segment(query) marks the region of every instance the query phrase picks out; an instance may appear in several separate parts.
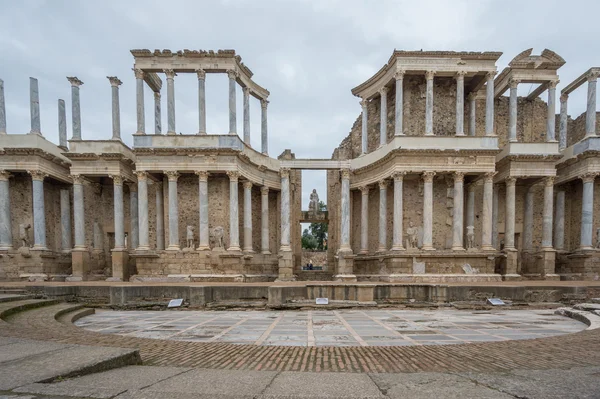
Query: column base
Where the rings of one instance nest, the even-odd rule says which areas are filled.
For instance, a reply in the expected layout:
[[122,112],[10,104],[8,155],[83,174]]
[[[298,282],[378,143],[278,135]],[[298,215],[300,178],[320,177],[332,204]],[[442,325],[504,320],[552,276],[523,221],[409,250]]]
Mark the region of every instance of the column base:
[[378,247],[377,252],[381,253],[382,252],[387,252],[387,248],[385,247],[380,247],[382,246]]
[[461,246],[454,246],[450,248],[452,249],[450,250],[455,251],[465,251],[465,248]]
[[295,276],[293,273],[293,255],[290,250],[284,252],[280,252],[278,256],[278,278],[275,280],[279,282],[284,281],[295,281]]
[[484,251],[494,251],[496,250],[493,246],[489,245],[482,245],[481,250]]
[[425,136],[434,136],[434,133],[433,132],[429,133],[427,133],[426,131]]
[[358,253],[358,254],[363,255],[368,255],[369,252],[368,249],[361,249]]
[[170,245],[164,250],[169,251],[179,251],[180,249],[179,245]]
[[[149,251],[151,249],[149,245],[140,245],[134,250],[139,251]],[[116,248],[115,249],[116,251]]]
[[435,248],[433,246],[427,245],[428,246],[424,245],[423,245],[421,249],[425,251],[435,251]]
[[209,246],[207,245],[201,245],[196,248],[196,251],[209,251],[211,250]]
[[128,265],[129,255],[127,249],[113,249],[111,254],[112,260],[112,281],[127,281],[130,276]]
[[263,250],[262,249],[261,254],[266,255],[270,255],[272,254],[271,251],[267,250]]
[[241,248],[238,246],[231,246],[227,248],[227,252],[242,252]]
[[176,132],[174,131],[169,131],[165,134],[170,135],[176,135]]
[[146,135],[146,133],[141,131],[137,131],[132,135]]
[[243,251],[245,253],[254,253],[254,250],[251,248],[244,248]]
[[393,251],[405,251],[406,249],[401,245],[399,246],[394,246],[390,249]]
[[207,135],[207,132],[200,131],[196,134],[199,135]]
[[71,253],[72,259],[72,273],[71,277],[75,278],[86,279],[89,273],[89,265],[90,255],[87,249],[74,248]]
[[335,275],[332,277],[333,281],[348,282],[357,282],[357,278],[356,275],[350,274],[338,274],[340,275]]
[[237,135],[237,132],[230,132],[227,134],[232,135]]

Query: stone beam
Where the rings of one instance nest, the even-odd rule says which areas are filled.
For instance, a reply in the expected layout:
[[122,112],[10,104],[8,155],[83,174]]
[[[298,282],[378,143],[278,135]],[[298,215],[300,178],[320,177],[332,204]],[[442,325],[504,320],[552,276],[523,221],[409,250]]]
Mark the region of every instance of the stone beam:
[[595,75],[600,75],[600,67],[592,67],[585,72],[566,86],[566,87],[561,90],[561,94],[569,94],[585,83],[587,82],[588,76]]

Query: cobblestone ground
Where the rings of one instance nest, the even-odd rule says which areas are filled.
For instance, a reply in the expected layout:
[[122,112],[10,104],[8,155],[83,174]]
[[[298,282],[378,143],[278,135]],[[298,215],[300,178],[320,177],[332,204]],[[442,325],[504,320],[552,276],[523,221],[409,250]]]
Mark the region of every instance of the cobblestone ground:
[[585,324],[566,317],[555,315],[552,310],[467,311],[451,310],[421,311],[415,310],[342,310],[338,311],[244,311],[211,312],[207,311],[102,311],[79,320],[74,324],[87,330],[107,334],[116,334],[126,336],[194,342],[223,342],[235,344],[290,346],[384,346],[439,345],[541,338],[577,332],[587,328]]

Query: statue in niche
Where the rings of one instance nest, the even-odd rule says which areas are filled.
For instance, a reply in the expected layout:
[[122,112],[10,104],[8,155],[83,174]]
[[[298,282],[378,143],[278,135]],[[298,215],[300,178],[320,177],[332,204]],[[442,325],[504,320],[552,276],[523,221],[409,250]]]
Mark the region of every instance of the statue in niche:
[[406,232],[407,236],[407,249],[413,249],[418,248],[418,228],[414,227],[413,223],[414,222],[410,221]]
[[213,244],[214,248],[222,249],[224,246],[223,238],[224,234],[224,230],[222,226],[217,226],[211,230],[211,241],[213,241]]
[[124,236],[124,248],[127,249],[128,249],[128,233],[125,233]]
[[312,215],[316,216],[319,210],[319,197],[316,191],[316,189],[313,189],[312,193],[310,195],[309,209],[309,213],[314,214]]
[[474,226],[467,226],[467,232],[466,236],[467,240],[466,247],[467,245],[467,249],[474,249],[475,247],[475,242],[474,244],[475,237],[474,230]]
[[194,249],[194,230],[193,226],[188,225],[187,228],[187,236],[186,234],[187,248],[190,249]]
[[29,234],[29,230],[32,226],[29,224],[20,224],[19,227],[19,238],[22,242],[22,247],[26,247],[29,248],[30,246]]

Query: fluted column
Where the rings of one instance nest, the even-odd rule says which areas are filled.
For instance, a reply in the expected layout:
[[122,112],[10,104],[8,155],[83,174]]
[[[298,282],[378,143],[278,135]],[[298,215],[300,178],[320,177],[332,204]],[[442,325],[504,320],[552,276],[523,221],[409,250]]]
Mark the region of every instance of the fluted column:
[[236,135],[237,133],[236,110],[236,84],[237,72],[234,70],[228,70],[227,73],[229,81],[229,134]]
[[4,82],[1,78],[0,81],[0,135],[2,135],[7,134],[6,115],[5,99],[4,90]]
[[268,128],[267,109],[269,101],[265,99],[261,99],[261,152],[266,155],[268,155]]
[[243,90],[243,129],[244,141],[247,146],[251,146],[250,122],[250,90],[248,87],[244,87]]
[[177,181],[180,174],[176,171],[165,171],[164,173],[168,178],[168,201],[169,237],[169,243],[167,250],[179,251],[180,247],[179,239],[178,208],[178,204]]
[[393,228],[392,247],[392,251],[399,251],[404,250],[402,238],[403,238],[403,179],[406,172],[395,172],[392,176],[394,182],[393,211]]
[[162,182],[155,182],[156,189],[155,193],[156,207],[156,250],[165,250],[164,218],[164,190]]
[[454,187],[453,210],[453,239],[452,250],[459,251],[464,250],[463,240],[464,230],[464,213],[463,215],[464,207],[464,172],[454,172]]
[[483,196],[482,219],[482,238],[481,249],[487,251],[494,250],[493,244],[493,228],[492,224],[493,214],[493,178],[496,172],[487,172],[484,177]]
[[[61,213],[60,217],[61,225],[61,250],[66,252],[70,252],[72,245],[71,215],[70,197],[70,193],[69,189],[60,189],[60,207]],[[2,247],[2,240],[0,234],[0,247]]]
[[366,154],[368,150],[368,100],[363,98],[361,102],[362,112],[362,119],[361,142],[361,154]]
[[76,77],[66,77],[71,84],[72,115],[72,140],[81,140],[82,138],[81,122],[80,99],[80,91],[79,87],[84,83]]
[[564,250],[564,241],[565,233],[564,235],[565,219],[565,190],[558,190],[556,193],[556,197],[555,216],[554,221],[555,225],[554,230],[554,248],[557,250]]
[[531,251],[533,248],[533,222],[534,200],[535,190],[533,186],[529,186],[525,194],[524,208],[523,227],[523,250],[527,251]]
[[505,201],[506,205],[505,216],[505,249],[515,250],[515,244],[514,240],[515,236],[515,201],[516,181],[516,177],[507,177],[505,183],[506,181],[506,197]]
[[[171,69],[165,69],[164,72],[166,77],[167,83],[167,112],[168,126],[167,135],[176,135],[176,126],[175,103],[175,97],[174,78],[177,74]],[[177,243],[178,249],[179,247],[179,243]]]
[[388,184],[387,180],[382,180],[378,182],[379,186],[379,241],[378,252],[383,252],[387,251],[387,184]]
[[404,71],[400,70],[394,74],[395,82],[396,95],[395,100],[395,136],[400,136],[404,135],[403,130],[403,83]]
[[114,237],[115,241],[114,248],[116,250],[123,250],[125,247],[124,218],[123,179],[119,174],[110,176],[113,180],[114,224]]
[[112,140],[121,140],[120,112],[119,97],[119,87],[122,83],[118,78],[113,76],[114,77],[107,77],[109,80],[111,85],[112,103]]
[[543,219],[542,232],[542,249],[553,249],[552,241],[553,221],[553,211],[554,189],[554,184],[555,176],[549,176],[544,179]]
[[560,97],[561,106],[560,107],[560,111],[559,134],[559,150],[563,150],[566,148],[567,144],[568,117],[568,95],[563,93]]
[[7,250],[12,248],[13,246],[11,215],[10,186],[9,178],[13,176],[7,170],[0,170],[0,250]]
[[252,182],[248,181],[243,183],[244,193],[244,218],[243,222],[244,234],[244,241],[243,248],[244,252],[253,252],[252,237],[252,202],[251,198],[252,192]]
[[434,100],[433,95],[434,79],[435,71],[427,71],[426,74],[426,122],[425,135],[434,135],[433,128],[433,102]]
[[207,134],[206,127],[206,111],[205,82],[206,74],[203,69],[196,70],[198,81],[198,97],[199,119],[199,129],[198,134],[203,135]]
[[424,181],[423,200],[423,229],[424,233],[423,238],[423,245],[422,249],[427,250],[435,250],[432,240],[433,236],[433,178],[436,172],[429,171],[423,172],[422,177]]
[[457,86],[456,99],[456,136],[464,136],[464,77],[466,73],[465,71],[458,71],[456,75]]
[[587,76],[588,86],[587,97],[586,120],[586,136],[596,136],[596,89],[598,73],[592,73]]
[[485,131],[486,136],[494,135],[494,77],[496,74],[495,70],[487,73],[486,78],[487,82],[486,83],[486,133]]
[[31,129],[29,134],[34,134],[42,136],[41,129],[40,107],[39,100],[39,91],[38,80],[30,77],[30,113]]
[[229,221],[230,243],[227,251],[241,251],[239,243],[239,216],[238,193],[239,172],[235,171],[228,171],[227,174],[230,180],[230,206],[229,213],[230,217]]
[[369,217],[368,210],[369,188],[368,186],[363,186],[358,188],[361,192],[361,241],[360,254],[366,254],[369,252],[368,243],[368,221]]
[[65,151],[69,150],[68,149],[67,144],[67,137],[66,114],[66,110],[65,101],[59,98],[58,103],[58,119],[59,141],[59,147]]
[[281,184],[281,241],[280,252],[287,252],[291,251],[290,240],[290,185],[289,178],[290,170],[286,168],[280,168]]
[[136,110],[137,128],[135,134],[140,135],[145,135],[145,117],[144,94],[144,78],[145,74],[143,70],[139,69],[134,69],[134,72],[136,80]]
[[159,135],[162,133],[161,108],[161,93],[159,92],[154,92],[154,106],[155,114],[154,112],[155,118],[155,135]]
[[341,223],[340,246],[340,252],[352,252],[350,244],[350,173],[350,169],[341,169]]
[[476,92],[470,93],[468,97],[469,101],[469,136],[476,136],[476,93],[474,93]]
[[[131,208],[130,212],[132,216],[131,224],[132,235],[131,239],[132,243],[132,248],[136,248],[141,251],[150,249],[149,242],[149,219],[148,196],[148,177],[147,172],[143,171],[136,172],[138,184],[137,187],[137,201],[135,201],[135,190],[130,190],[131,200]],[[137,210],[138,228],[136,230],[135,216],[135,210]],[[136,238],[138,241],[138,246],[134,247]]]
[[493,194],[492,217],[492,245],[493,249],[500,250],[499,241],[498,227],[499,217],[499,192],[500,184],[493,184]]
[[556,98],[556,87],[559,82],[555,80],[548,83],[548,90],[547,113],[547,127],[546,142],[556,142],[555,122],[556,106],[555,102]]
[[80,175],[72,175],[73,185],[73,197],[74,219],[74,250],[82,250],[86,249],[85,236],[85,223],[84,200],[84,193],[83,186],[84,178]]
[[593,214],[594,192],[594,181],[597,175],[594,173],[587,173],[579,177],[583,180],[582,203],[581,230],[580,249],[593,249],[592,241],[593,237]]
[[195,172],[199,179],[199,245],[196,250],[210,250],[209,241],[209,214],[208,191],[208,181],[209,173],[206,171],[197,171]]
[[269,242],[269,188],[266,186],[262,186],[261,189],[261,253],[267,255],[271,254]]
[[379,90],[381,106],[380,113],[380,146],[386,145],[387,141],[387,96],[388,88],[384,87]]
[[517,92],[517,88],[520,81],[513,79],[509,83],[510,90],[509,111],[509,142],[517,142],[517,107],[518,101]]
[[47,249],[46,242],[46,223],[45,214],[44,191],[44,179],[48,175],[38,170],[31,170],[27,172],[32,176],[33,217],[34,243],[33,249],[45,250]]

